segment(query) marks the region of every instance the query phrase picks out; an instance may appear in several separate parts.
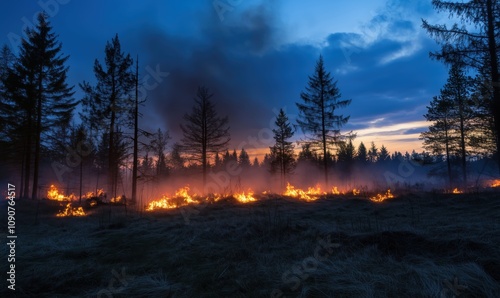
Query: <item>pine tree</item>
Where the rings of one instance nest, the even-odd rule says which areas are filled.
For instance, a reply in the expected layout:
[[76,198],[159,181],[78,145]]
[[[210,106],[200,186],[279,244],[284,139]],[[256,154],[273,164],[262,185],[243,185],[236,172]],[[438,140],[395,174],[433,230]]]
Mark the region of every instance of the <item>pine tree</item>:
[[493,118],[498,166],[498,170],[500,171],[500,129],[500,92],[499,45],[498,37],[500,33],[500,24],[499,20],[500,2],[493,0],[457,2],[435,0],[431,2],[437,11],[448,11],[450,16],[459,18],[461,25],[455,23],[450,29],[445,25],[432,25],[423,19],[423,28],[442,45],[441,50],[431,53],[431,56],[448,64],[461,62],[479,72],[483,72],[488,78],[486,82],[486,88],[491,90],[491,97],[483,97]]
[[[17,103],[25,113],[27,123],[25,127],[28,131],[22,130],[25,138],[25,157],[23,161],[26,167],[25,172],[28,178],[30,171],[31,156],[33,152],[33,179],[31,199],[38,198],[38,186],[42,149],[48,145],[46,140],[51,140],[50,136],[57,127],[66,126],[70,123],[73,111],[78,102],[73,99],[73,88],[67,84],[67,73],[69,68],[65,65],[69,56],[63,56],[61,52],[63,46],[57,40],[57,35],[53,32],[48,20],[48,16],[44,13],[40,13],[37,17],[37,26],[26,30],[27,39],[23,38],[19,53],[19,57],[14,66],[14,73],[9,81],[8,88],[15,89],[18,94],[13,101],[23,101]],[[29,177],[25,182],[23,195],[27,196]]]
[[206,180],[209,162],[212,156],[219,151],[226,149],[230,139],[228,121],[227,117],[222,118],[218,116],[215,106],[211,99],[213,96],[206,87],[198,87],[194,106],[190,114],[185,114],[184,118],[186,124],[180,126],[183,133],[182,146],[184,152],[188,155],[191,160],[201,164],[203,177],[203,184],[206,185]]
[[304,103],[296,103],[299,110],[299,117],[296,121],[305,134],[309,134],[306,142],[310,143],[313,150],[320,150],[322,153],[323,167],[326,187],[328,184],[328,166],[330,158],[330,151],[332,146],[336,146],[343,141],[343,137],[340,132],[340,128],[348,122],[349,116],[345,117],[336,113],[339,108],[345,107],[350,104],[351,100],[340,100],[341,94],[337,87],[337,83],[325,69],[322,56],[320,56],[316,65],[314,75],[309,77],[308,85],[305,90],[300,96]]
[[179,171],[183,169],[184,169],[185,160],[182,157],[181,150],[181,146],[177,143],[176,143],[172,146],[172,150],[170,154],[169,163],[171,168],[175,171]]
[[384,162],[390,161],[390,155],[387,149],[384,145],[382,145],[378,154],[377,161],[377,162],[382,163],[386,163]]
[[367,162],[368,158],[368,155],[366,147],[363,142],[359,142],[361,143],[359,144],[356,156],[356,160],[359,162],[363,163],[363,164]]
[[148,150],[154,153],[156,175],[156,177],[158,180],[168,175],[168,171],[165,152],[167,147],[170,136],[168,132],[164,132],[159,128],[156,133],[151,140],[148,146]]
[[339,146],[338,157],[338,162],[341,167],[342,171],[342,172],[346,178],[350,179],[352,172],[352,167],[356,157],[356,151],[351,139],[350,138],[348,142],[341,143]]
[[122,124],[127,116],[130,109],[130,104],[131,92],[135,86],[135,74],[131,68],[133,61],[129,54],[122,53],[118,35],[117,35],[109,42],[107,42],[105,49],[105,63],[104,67],[96,58],[94,65],[94,72],[97,82],[96,86],[91,86],[90,83],[84,81],[80,86],[84,92],[85,96],[82,101],[83,107],[83,113],[80,115],[83,121],[92,124],[91,128],[102,129],[106,132],[109,139],[108,144],[108,190],[114,198],[117,184],[116,178],[118,175],[120,160],[119,158],[117,141],[120,142],[115,136],[116,132],[116,126]]
[[378,149],[373,141],[372,143],[371,141],[371,146],[368,152],[368,159],[371,163],[375,163],[377,160],[378,153]]
[[249,168],[251,164],[250,162],[250,158],[248,154],[245,150],[246,149],[242,148],[239,155],[238,159],[238,163],[241,167],[245,169]]
[[288,140],[293,137],[294,132],[288,120],[288,118],[281,108],[275,122],[276,128],[272,130],[274,134],[275,146],[270,147],[271,167],[271,172],[274,173],[279,172],[280,174],[282,184],[283,188],[287,175],[291,174],[296,165],[294,149],[294,144]]

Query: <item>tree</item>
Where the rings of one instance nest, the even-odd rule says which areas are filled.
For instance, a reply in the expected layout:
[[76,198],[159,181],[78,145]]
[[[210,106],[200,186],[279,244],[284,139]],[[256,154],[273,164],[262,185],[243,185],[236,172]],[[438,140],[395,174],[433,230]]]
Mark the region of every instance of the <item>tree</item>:
[[472,98],[473,90],[472,79],[464,74],[463,67],[459,62],[455,62],[451,66],[448,79],[441,91],[439,97],[435,97],[428,110],[428,114],[424,115],[428,121],[435,122],[429,128],[429,132],[424,132],[421,137],[424,141],[424,146],[435,153],[439,154],[444,150],[447,159],[448,175],[451,184],[451,170],[450,157],[454,155],[459,157],[462,170],[462,178],[465,185],[467,182],[467,156],[474,152],[479,145],[476,139],[484,139],[479,135],[484,134],[484,131],[478,131],[477,121],[482,122],[481,117],[478,112],[480,109]]
[[359,144],[356,156],[356,160],[362,163],[366,163],[367,159],[368,161],[368,156],[366,147],[363,142],[359,142],[361,143]]
[[242,148],[239,155],[238,159],[238,163],[241,167],[245,169],[250,167],[251,163],[250,164],[250,159],[248,153],[244,150],[246,149]]
[[164,177],[168,174],[168,170],[167,165],[165,153],[170,136],[168,132],[162,132],[159,127],[156,134],[153,135],[154,138],[149,142],[148,148],[154,155],[154,159],[156,160],[155,164],[156,176],[158,179]]
[[349,139],[349,141],[340,144],[338,154],[338,163],[341,165],[343,173],[345,174],[345,177],[350,178],[352,169],[352,166],[356,157],[356,151],[351,139]]
[[[62,45],[57,40],[57,35],[53,33],[46,14],[41,12],[37,17],[37,26],[26,30],[27,39],[23,38],[19,53],[19,57],[15,63],[14,68],[15,73],[10,79],[8,88],[15,89],[18,94],[15,99],[24,103],[18,103],[25,108],[28,123],[25,127],[33,130],[26,133],[25,160],[26,170],[25,174],[29,176],[29,165],[31,161],[31,147],[34,147],[33,182],[31,198],[35,200],[38,196],[38,185],[42,147],[46,146],[42,140],[42,135],[49,135],[58,127],[69,125],[73,111],[78,102],[73,99],[73,87],[67,84],[67,73],[69,68],[65,65],[69,56],[61,55]],[[29,178],[25,182],[25,189],[24,196],[27,196],[27,190]],[[48,137],[43,140],[51,139]]]
[[308,162],[315,163],[319,160],[318,159],[314,152],[312,152],[311,148],[311,144],[307,143],[305,143],[301,145],[301,150],[299,153],[297,161],[300,162]]
[[116,131],[116,126],[124,121],[130,108],[130,96],[136,81],[136,76],[131,68],[133,61],[129,54],[122,53],[118,35],[117,35],[109,42],[107,42],[105,49],[105,63],[104,67],[96,58],[94,65],[94,72],[97,82],[96,86],[91,86],[90,83],[84,81],[80,86],[86,96],[82,99],[83,111],[80,115],[84,122],[91,123],[92,128],[100,129],[104,129],[109,139],[108,146],[108,190],[114,198],[117,182],[116,178],[118,175],[120,159],[118,158],[116,141],[120,141],[115,137]]
[[180,126],[183,133],[182,144],[183,151],[186,152],[190,159],[202,165],[203,183],[206,186],[206,177],[210,158],[219,151],[226,149],[227,145],[230,140],[228,121],[228,117],[219,117],[215,109],[215,106],[211,100],[213,96],[206,87],[198,87],[194,105],[191,114],[185,114],[184,118],[186,124]]
[[272,130],[274,135],[275,144],[270,148],[271,166],[271,172],[274,173],[279,172],[280,174],[282,184],[283,188],[286,180],[286,176],[290,174],[296,166],[294,149],[294,145],[288,140],[293,137],[294,132],[283,109],[280,110],[275,122],[276,128]]
[[420,137],[424,142],[424,148],[431,151],[432,153],[440,155],[444,152],[447,166],[448,180],[450,187],[452,183],[451,158],[451,152],[455,150],[454,147],[456,143],[456,136],[453,134],[452,129],[454,120],[452,116],[452,103],[448,98],[440,96],[440,97],[435,96],[427,108],[427,114],[424,115],[427,121],[433,122],[433,124],[429,126],[429,130],[422,133]]
[[387,149],[384,145],[382,145],[378,154],[377,161],[378,162],[383,163],[390,160],[390,155]]
[[178,171],[183,169],[184,167],[185,161],[182,157],[181,152],[181,145],[177,143],[176,143],[172,146],[172,150],[170,154],[169,162],[170,166],[174,171]]
[[257,157],[255,157],[253,161],[252,166],[253,168],[257,169],[261,166],[260,165],[259,161]]
[[378,153],[378,149],[373,141],[372,143],[371,141],[371,146],[368,152],[368,160],[373,163],[377,161]]
[[423,19],[423,28],[442,46],[440,51],[432,52],[430,56],[449,64],[459,61],[479,72],[483,71],[487,75],[486,88],[492,90],[492,96],[484,98],[494,120],[494,128],[496,136],[496,146],[498,169],[500,171],[500,129],[500,78],[498,50],[499,49],[498,38],[500,34],[500,2],[492,0],[460,2],[433,0],[432,5],[439,11],[448,11],[451,17],[455,16],[459,18],[461,22],[461,26],[455,23],[450,29],[445,25],[432,25]]
[[337,115],[336,110],[350,104],[351,100],[340,100],[341,94],[337,87],[337,83],[325,69],[322,56],[320,56],[316,64],[314,75],[309,77],[309,81],[305,91],[299,94],[304,103],[296,103],[299,110],[299,115],[297,122],[304,133],[308,134],[306,142],[311,144],[313,150],[318,150],[322,151],[323,167],[326,187],[328,184],[328,162],[330,159],[329,152],[332,146],[337,146],[344,139],[340,132],[340,128],[348,122],[350,116]]

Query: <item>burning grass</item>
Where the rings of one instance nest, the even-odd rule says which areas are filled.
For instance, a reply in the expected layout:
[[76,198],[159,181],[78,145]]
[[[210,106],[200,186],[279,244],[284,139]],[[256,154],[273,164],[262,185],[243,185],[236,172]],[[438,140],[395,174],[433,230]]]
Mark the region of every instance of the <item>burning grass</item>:
[[65,209],[60,211],[56,215],[57,217],[76,216],[85,216],[86,214],[81,206],[77,207],[73,207],[72,208],[71,203],[67,203]]
[[[460,291],[460,297],[496,297],[500,290],[500,225],[498,193],[452,195],[434,194],[405,195],[377,204],[360,197],[347,197],[330,194],[320,196],[325,198],[307,202],[287,196],[273,195],[273,200],[257,200],[250,204],[242,204],[235,200],[218,200],[214,203],[175,209],[171,212],[149,212],[125,216],[124,208],[110,205],[100,207],[87,216],[56,220],[53,215],[55,205],[48,200],[39,207],[39,224],[33,225],[38,204],[30,201],[18,200],[18,227],[26,240],[18,248],[17,291],[26,297],[82,296],[89,297],[109,296],[118,297],[270,297],[272,292],[281,297],[440,297],[442,293],[451,294],[447,285],[456,282],[467,287]],[[199,199],[188,192],[194,202]]]

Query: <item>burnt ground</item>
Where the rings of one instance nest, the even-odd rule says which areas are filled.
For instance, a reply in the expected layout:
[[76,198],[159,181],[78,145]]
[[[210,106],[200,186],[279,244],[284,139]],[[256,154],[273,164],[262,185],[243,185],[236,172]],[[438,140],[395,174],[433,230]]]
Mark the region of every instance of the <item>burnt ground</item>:
[[[2,286],[0,297],[298,297],[454,297],[500,297],[500,193],[491,192],[453,195],[433,193],[404,194],[382,203],[372,203],[364,197],[327,196],[311,203],[280,196],[262,196],[258,202],[246,204],[237,203],[231,197],[213,204],[154,212],[139,212],[123,206],[100,206],[89,211],[86,217],[54,217],[60,208],[59,202],[18,200],[16,206],[16,295]],[[2,244],[2,272],[6,272],[7,247]],[[6,227],[6,205],[2,202],[2,224]],[[1,237],[6,240],[5,228]]]

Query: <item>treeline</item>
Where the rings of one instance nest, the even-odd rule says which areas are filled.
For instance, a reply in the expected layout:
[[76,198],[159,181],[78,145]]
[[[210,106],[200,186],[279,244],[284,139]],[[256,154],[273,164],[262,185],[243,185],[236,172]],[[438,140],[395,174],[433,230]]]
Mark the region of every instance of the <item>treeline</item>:
[[[431,122],[429,130],[421,135],[426,152],[418,153],[388,152],[387,148],[371,143],[368,149],[363,142],[354,147],[355,133],[341,131],[350,119],[339,112],[351,103],[351,99],[343,99],[336,82],[320,56],[296,104],[299,114],[296,122],[291,124],[283,109],[278,113],[273,131],[274,143],[268,149],[262,161],[251,159],[244,148],[230,149],[230,120],[228,115],[218,115],[215,94],[202,84],[194,91],[193,107],[180,124],[183,138],[173,143],[167,130],[146,131],[139,126],[140,110],[147,102],[138,96],[140,85],[139,61],[122,50],[118,35],[105,44],[104,56],[94,62],[95,85],[83,80],[77,87],[84,93],[82,98],[74,99],[75,87],[67,84],[68,59],[45,14],[39,14],[37,26],[27,29],[25,38],[15,54],[5,45],[0,52],[0,140],[2,179],[14,179],[19,182],[20,196],[35,198],[43,196],[40,190],[52,181],[81,192],[91,189],[104,188],[110,197],[127,192],[134,202],[145,184],[152,183],[159,185],[168,179],[179,177],[185,180],[202,180],[203,192],[224,191],[229,186],[224,181],[250,177],[273,178],[284,188],[286,182],[299,176],[305,180],[314,178],[317,184],[321,178],[312,173],[321,173],[326,188],[339,181],[350,182],[368,169],[371,176],[381,177],[386,171],[395,172],[402,162],[434,166],[428,169],[431,175],[447,176],[449,184],[467,183],[468,167],[477,159],[492,159],[498,150],[499,115],[498,58],[490,47],[496,43],[487,37],[496,36],[498,22],[493,22],[493,27],[474,36],[464,29],[429,25],[424,20],[424,27],[443,44],[442,51],[432,54],[451,66],[448,82],[430,104],[425,118]],[[466,4],[434,2],[438,9],[455,11],[484,28],[497,16],[483,13],[489,9],[497,9],[496,2],[487,1],[477,7]],[[75,109],[79,105],[81,124],[75,124]],[[466,52],[465,45],[476,50]]]
[[457,22],[451,26],[443,24],[431,24],[423,20],[423,27],[440,45],[442,49],[430,53],[431,57],[445,63],[449,68],[449,77],[439,96],[434,97],[428,108],[428,112],[425,116],[427,120],[433,122],[428,131],[422,134],[425,148],[446,160],[447,166],[448,184],[456,183],[458,178],[452,174],[452,160],[460,160],[461,168],[461,182],[467,185],[467,162],[471,157],[484,156],[490,157],[496,155],[498,170],[500,170],[500,159],[497,154],[500,147],[500,75],[499,44],[498,37],[500,33],[500,2],[495,0],[477,1],[444,1],[436,0],[431,3],[438,12],[447,12],[450,18],[456,18]]

